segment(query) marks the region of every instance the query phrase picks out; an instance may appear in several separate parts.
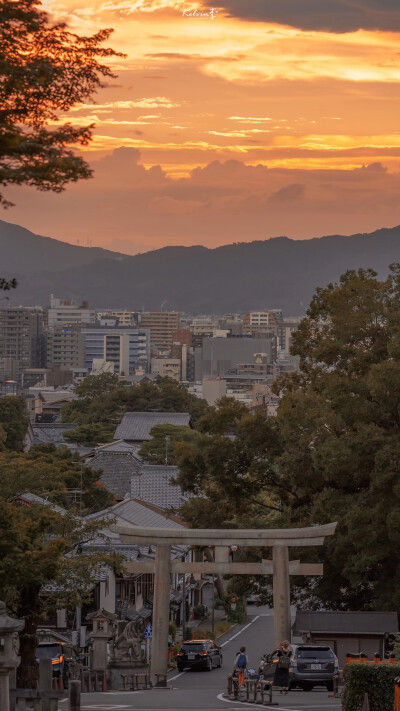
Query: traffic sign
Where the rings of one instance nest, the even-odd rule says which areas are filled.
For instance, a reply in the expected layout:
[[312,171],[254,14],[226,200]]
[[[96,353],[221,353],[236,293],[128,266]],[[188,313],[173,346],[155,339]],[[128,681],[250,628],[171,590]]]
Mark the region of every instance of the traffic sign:
[[152,638],[152,626],[151,622],[148,622],[144,633],[144,637],[145,639],[149,639]]

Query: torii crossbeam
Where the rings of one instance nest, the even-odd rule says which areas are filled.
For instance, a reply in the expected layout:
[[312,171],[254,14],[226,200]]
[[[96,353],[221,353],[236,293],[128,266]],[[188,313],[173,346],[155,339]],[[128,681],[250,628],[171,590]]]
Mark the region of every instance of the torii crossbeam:
[[[325,537],[334,534],[337,522],[325,525],[294,529],[172,529],[138,528],[131,526],[112,525],[111,530],[119,534],[123,543],[157,546],[155,561],[149,560],[125,563],[125,571],[133,573],[154,573],[153,635],[152,646],[151,677],[154,685],[166,685],[170,588],[170,573],[248,574],[273,575],[274,626],[275,644],[290,636],[291,625],[290,616],[290,594],[289,575],[307,575],[314,576],[323,574],[323,566],[319,564],[302,564],[297,560],[289,561],[289,547],[321,546]],[[171,545],[194,546],[215,548],[214,562],[190,562],[170,561]],[[273,547],[273,561],[263,560],[257,563],[229,562],[230,546],[251,547]]]

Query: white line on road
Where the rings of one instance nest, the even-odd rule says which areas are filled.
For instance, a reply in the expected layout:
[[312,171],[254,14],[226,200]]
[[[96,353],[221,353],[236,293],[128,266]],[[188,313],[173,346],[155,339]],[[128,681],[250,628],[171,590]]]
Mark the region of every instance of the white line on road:
[[220,646],[223,647],[241,634],[257,620],[259,619],[259,616],[257,616],[249,623],[233,636],[229,639],[221,644]]
[[[277,707],[270,706],[271,711],[301,711],[300,709],[286,708],[278,705]],[[255,707],[261,707],[265,709],[265,705],[256,703],[246,702],[240,702],[240,708],[245,705]],[[224,698],[223,692],[217,696],[217,700],[232,704],[232,699]]]
[[170,681],[174,680],[183,675],[186,674],[186,671],[184,671],[172,677],[168,677],[167,681],[169,682]]

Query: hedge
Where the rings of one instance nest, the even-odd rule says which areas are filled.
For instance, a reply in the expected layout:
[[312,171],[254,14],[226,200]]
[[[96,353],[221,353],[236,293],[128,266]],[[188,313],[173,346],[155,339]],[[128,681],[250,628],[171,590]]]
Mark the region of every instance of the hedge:
[[360,711],[363,701],[365,692],[367,692],[369,701],[370,711],[393,711],[394,703],[394,681],[396,677],[400,676],[400,664],[368,663],[351,663],[345,665],[344,672],[345,689],[342,701],[342,707],[343,711]]

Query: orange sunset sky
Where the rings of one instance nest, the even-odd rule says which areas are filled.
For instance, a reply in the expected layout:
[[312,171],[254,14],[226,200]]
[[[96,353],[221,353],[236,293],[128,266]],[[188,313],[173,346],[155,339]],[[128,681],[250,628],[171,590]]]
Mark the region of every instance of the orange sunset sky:
[[[47,0],[43,4],[56,20],[65,20],[72,29],[86,35],[106,26],[115,30],[108,44],[128,56],[111,63],[118,76],[96,95],[93,104],[76,106],[64,119],[76,124],[96,124],[94,139],[85,154],[95,170],[95,178],[69,186],[61,196],[19,187],[6,193],[17,205],[0,216],[42,234],[74,243],[98,245],[132,254],[170,244],[211,246],[283,235],[300,239],[335,233],[367,232],[400,224],[400,6],[398,0],[226,0],[216,5],[214,20],[208,14],[212,5],[168,0]],[[205,15],[190,16],[194,9]]]

